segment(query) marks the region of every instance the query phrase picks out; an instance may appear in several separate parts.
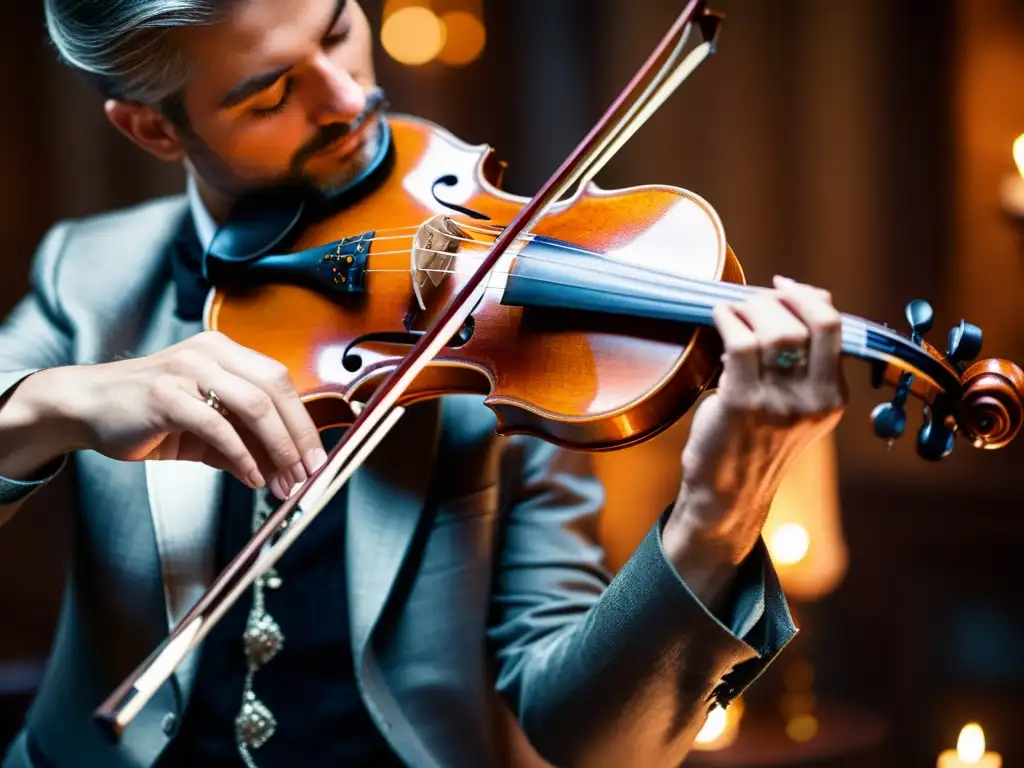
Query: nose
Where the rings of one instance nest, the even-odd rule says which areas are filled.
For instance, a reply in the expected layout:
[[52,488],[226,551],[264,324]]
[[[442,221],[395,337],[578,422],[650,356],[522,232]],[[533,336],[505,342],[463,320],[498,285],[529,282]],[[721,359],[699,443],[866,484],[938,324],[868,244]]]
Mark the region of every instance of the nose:
[[362,113],[366,106],[366,93],[344,68],[337,65],[326,55],[320,55],[314,64],[321,86],[321,92],[312,116],[315,123],[319,125],[351,121]]

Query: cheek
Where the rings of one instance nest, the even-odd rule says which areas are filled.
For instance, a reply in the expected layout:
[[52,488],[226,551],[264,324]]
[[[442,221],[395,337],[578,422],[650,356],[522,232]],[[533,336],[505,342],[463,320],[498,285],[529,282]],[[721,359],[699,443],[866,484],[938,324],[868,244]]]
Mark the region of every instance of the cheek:
[[286,167],[294,155],[310,137],[311,133],[307,121],[298,111],[288,110],[280,114],[265,118],[240,121],[228,130],[223,154],[226,158],[249,167],[275,169]]

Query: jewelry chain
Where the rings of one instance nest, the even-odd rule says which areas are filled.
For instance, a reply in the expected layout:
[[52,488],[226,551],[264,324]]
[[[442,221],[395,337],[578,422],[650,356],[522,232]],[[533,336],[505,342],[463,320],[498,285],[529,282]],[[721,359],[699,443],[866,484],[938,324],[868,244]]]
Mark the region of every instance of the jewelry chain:
[[[264,589],[276,590],[282,586],[282,580],[276,569],[272,568],[253,582],[253,604],[247,620],[243,640],[247,670],[245,676],[241,707],[235,719],[235,735],[238,751],[247,768],[258,768],[250,750],[260,749],[276,732],[277,722],[272,712],[257,696],[253,687],[256,672],[268,663],[283,649],[285,637],[280,627],[273,617],[266,611]],[[273,512],[268,489],[262,489],[254,495],[253,522],[252,528],[254,535]]]

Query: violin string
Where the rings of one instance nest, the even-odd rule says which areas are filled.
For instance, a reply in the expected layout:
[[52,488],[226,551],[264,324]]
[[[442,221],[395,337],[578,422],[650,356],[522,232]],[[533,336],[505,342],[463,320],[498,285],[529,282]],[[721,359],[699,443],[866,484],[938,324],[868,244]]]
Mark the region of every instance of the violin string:
[[[363,244],[370,244],[378,240],[387,240],[408,239],[414,242],[416,234],[425,227],[428,232],[453,241],[472,244],[487,247],[487,243],[477,239],[458,236],[441,230],[428,222],[422,225],[388,228],[375,231],[375,236],[362,241]],[[572,252],[588,255],[601,255],[585,248],[556,240],[552,240],[545,245],[566,252]],[[454,222],[462,229],[473,231],[495,237],[500,236],[501,229],[494,227],[485,227],[461,222]],[[533,242],[538,235],[530,231],[515,238],[516,243]],[[648,271],[676,279],[677,274],[647,266]],[[410,230],[413,234],[377,236],[376,232],[397,232]],[[409,252],[404,250],[372,253],[370,255],[393,255]],[[419,248],[420,252],[447,254],[448,252],[435,249]],[[486,253],[474,258],[482,260],[486,259]],[[409,251],[413,248],[411,242]]]
[[[686,285],[678,297],[679,302],[696,297],[698,302],[717,301],[742,301],[757,293],[765,292],[772,289],[722,281],[709,281],[686,277],[679,274],[645,266],[652,276],[663,275]],[[648,284],[664,288],[664,283],[654,279],[642,279],[634,276],[624,277],[614,271],[591,264],[585,267],[566,263],[536,254],[520,253],[517,257],[552,263],[564,268],[601,274],[622,279],[634,284]],[[870,330],[898,344],[910,343],[905,337],[892,329],[865,319],[843,313],[843,325],[861,330]],[[600,255],[592,251],[553,239],[548,246],[561,251]],[[426,224],[428,230],[442,237],[486,247],[486,243],[475,239],[455,236]],[[488,228],[458,222],[459,227],[490,235],[498,232],[497,228]],[[416,271],[450,274],[472,274],[466,270],[420,268]],[[375,235],[364,243],[376,240],[414,239],[415,235],[395,235],[379,237]],[[419,231],[423,225],[382,229],[376,231]],[[598,292],[625,298],[633,296],[629,293],[611,291],[607,289],[593,289]],[[408,249],[370,253],[375,256],[408,254]],[[452,256],[457,255],[447,251],[423,248],[420,252]],[[521,278],[556,284],[563,284],[552,280],[522,274]],[[461,253],[458,257],[484,261],[486,253],[480,255]],[[365,272],[411,272],[407,269],[371,269]],[[527,233],[516,240],[534,240],[535,233]],[[492,272],[492,274],[510,276],[510,272]],[[663,305],[671,305],[674,301],[662,300]],[[712,305],[704,304],[709,310]],[[629,267],[638,266],[626,263]]]
[[[871,329],[889,338],[898,346],[906,346],[910,344],[908,340],[884,327],[876,327],[874,323],[852,315],[841,314],[841,335],[845,343],[848,339],[855,342],[858,356],[890,362],[878,352],[864,346],[860,335]],[[605,288],[592,288],[593,292],[615,297],[631,298],[635,295],[622,291],[616,291]],[[660,306],[673,308],[687,301],[681,296],[677,299],[652,299]],[[520,279],[562,286],[563,282],[530,275],[521,275]],[[698,300],[693,302],[708,312],[706,319],[711,320],[711,306],[703,301],[703,296],[699,296]],[[470,274],[469,272],[443,269],[427,269],[422,271],[446,274]],[[375,270],[386,272],[390,271],[407,273],[407,270]],[[506,272],[492,272],[492,274],[505,275],[511,274]],[[488,286],[484,289],[497,289],[503,286]],[[711,322],[699,323],[710,327]],[[933,381],[937,386],[938,382]]]
[[[593,251],[561,241],[552,240],[546,245],[564,252],[572,252],[587,255],[602,255]],[[487,244],[475,239],[456,236],[440,230],[428,223],[423,225],[433,234],[459,242],[471,243],[477,245],[485,246]],[[666,277],[680,279],[679,274],[651,267],[644,267],[653,275],[661,274]],[[437,249],[420,248],[420,252],[444,255],[454,255]],[[532,242],[536,236],[533,232],[519,237],[517,241],[527,240]],[[406,253],[404,250],[379,252],[371,255],[390,255]],[[459,224],[464,228],[484,232],[486,229],[472,225]],[[479,256],[469,256],[483,261],[486,257],[486,253]],[[374,237],[364,242],[373,242]],[[540,258],[531,254],[529,258]],[[399,239],[396,237],[383,239]],[[400,236],[412,238],[415,236]]]
[[[742,301],[757,293],[771,291],[767,288],[720,281],[705,281],[659,270],[652,270],[690,285],[681,292],[676,300],[681,302],[700,303],[708,300],[725,301]],[[860,330],[871,330],[899,344],[907,343],[906,338],[887,327],[852,315],[842,314],[844,325]],[[593,265],[585,267],[565,263],[536,254],[521,254],[517,257],[556,264],[564,268],[601,274],[613,277],[622,277],[612,270]],[[434,274],[471,275],[473,270],[418,268],[417,271]],[[664,287],[664,283],[654,280],[645,280],[630,276],[623,279],[632,284],[646,284]],[[365,272],[396,273],[408,274],[411,270],[403,268],[370,268]],[[605,289],[592,289],[605,294],[626,298],[634,295],[626,292],[616,292]],[[555,281],[528,275],[520,275],[520,279],[541,280],[547,283],[564,285]],[[409,252],[404,250],[377,253],[373,255],[402,255]],[[443,255],[453,255],[448,252],[434,249],[421,249],[422,251]],[[483,256],[461,254],[460,258],[483,260]],[[507,271],[497,271],[491,273],[500,276],[510,276],[514,274]],[[671,300],[660,300],[666,306],[673,304]],[[712,304],[705,304],[706,309],[711,309]]]
[[[603,254],[566,242],[552,239],[545,244],[546,246],[562,252],[596,256],[602,256]],[[686,278],[674,272],[644,265],[644,269],[653,276],[659,275],[676,280],[687,280],[695,285],[704,283],[691,278]],[[478,240],[450,235],[435,228],[429,222],[424,225],[433,233],[456,241],[484,245]],[[545,259],[536,255],[523,253],[520,257],[535,259],[567,266],[551,259]],[[537,235],[529,233],[518,238],[533,241]],[[483,228],[460,224],[464,229],[476,229],[483,232]],[[421,249],[426,252],[443,253],[435,250]],[[476,258],[482,260],[487,257],[485,253]],[[719,286],[724,284],[717,281],[713,284]],[[604,274],[614,275],[615,273],[605,271]],[[631,268],[638,265],[628,264]],[[591,271],[588,265],[587,271]]]
[[[698,290],[691,294],[684,291],[677,297],[670,299],[657,298],[651,299],[661,306],[674,307],[682,303],[695,304],[710,312],[714,305],[707,302],[708,297],[723,298],[715,295],[715,291]],[[907,344],[907,340],[889,329],[852,315],[842,314],[842,329],[852,332],[871,330],[882,333],[899,344]],[[744,289],[748,294],[770,290],[766,288],[721,282],[708,284],[713,287]],[[427,273],[453,275],[470,275],[473,271],[463,270],[426,268],[418,270]],[[592,288],[593,292],[620,298],[631,298],[636,296],[625,291],[616,291],[606,288]],[[566,285],[558,281],[531,275],[519,275],[520,279],[558,285]],[[409,270],[397,269],[373,269],[366,272],[399,273],[408,274]],[[514,273],[502,272],[491,272],[492,275],[508,276]],[[646,282],[635,278],[628,278],[631,283]],[[532,256],[528,258],[551,261],[540,257]],[[504,286],[485,286],[489,289],[501,288]],[[583,269],[574,265],[561,265],[579,269]],[[663,283],[651,283],[663,288]],[[725,300],[737,297],[727,296]]]
[[[472,238],[461,237],[441,230],[429,224],[389,228],[374,231],[374,236],[361,241],[365,246],[380,240],[393,240],[406,239],[413,241],[420,230],[426,227],[429,232],[454,241],[487,246],[486,242]],[[459,228],[472,230],[496,238],[502,233],[499,228],[484,228],[457,222]],[[551,245],[567,250],[577,251],[583,253],[591,253],[585,249],[566,243],[557,243],[553,240]],[[516,238],[516,243],[531,242],[538,236],[534,233],[525,233]],[[406,230],[411,234],[403,234],[379,236],[377,232],[405,232]],[[328,247],[339,245],[340,240]]]
[[[754,293],[770,289],[718,281],[705,281],[654,268],[643,267],[653,275],[661,275],[688,284],[689,289],[699,291],[707,290],[709,296],[719,299],[742,299]],[[582,266],[563,262],[536,254],[520,253],[517,258],[555,264],[564,268],[600,274],[611,277],[623,277],[612,269],[605,269],[597,265]],[[553,241],[550,245],[560,250],[600,256],[592,251]],[[462,274],[472,274],[468,269],[464,271],[426,268],[417,268],[417,271],[430,271],[435,273]],[[643,279],[632,276],[628,278],[634,283],[641,283],[664,287],[664,283],[653,278]],[[458,258],[482,261],[486,258],[486,253],[481,255],[461,253]],[[457,255],[447,251],[423,248],[419,252],[452,256]],[[403,250],[376,253],[371,255],[401,255],[409,252]],[[393,269],[385,271],[410,272],[406,269]],[[637,265],[622,263],[627,267],[634,267]],[[382,271],[370,268],[367,272]],[[493,273],[507,275],[512,273],[504,272]],[[467,241],[480,244],[478,240]]]
[[[706,282],[665,271],[651,269],[651,271],[682,281],[691,283],[698,291],[706,288],[710,289],[708,295],[718,299],[735,298],[740,299],[751,293],[769,289],[717,281]],[[583,266],[565,263],[536,254],[519,254],[516,258],[555,264],[568,269],[600,274],[612,277],[622,277],[613,270],[603,269],[595,265]],[[415,271],[434,274],[467,275],[473,274],[473,270],[446,269],[417,267]],[[364,273],[411,273],[411,268],[367,268]],[[653,279],[645,280],[632,276],[627,279],[636,284],[642,283],[664,287],[664,283]],[[372,256],[397,255],[406,255],[410,252],[404,250],[374,252]],[[457,255],[447,251],[423,248],[418,252],[452,256]],[[481,261],[486,257],[481,255],[461,253],[458,258]],[[491,274],[508,276],[514,274],[506,271],[495,271]],[[727,296],[730,291],[737,296]],[[636,266],[624,262],[624,266]],[[531,276],[521,276],[527,278]]]
[[[712,299],[729,301],[742,301],[755,294],[770,291],[770,288],[714,280],[710,281],[687,277],[676,273],[644,265],[642,268],[653,276],[660,275],[688,285],[688,290],[695,291],[699,296],[703,291]],[[898,344],[909,344],[908,339],[889,327],[856,316],[843,313],[844,321],[854,323],[861,329],[870,330]],[[565,263],[536,254],[521,253],[516,258],[525,258],[559,265],[564,268],[576,269],[621,278],[614,270],[604,269],[595,265],[580,266]],[[557,250],[598,256],[602,254],[556,240],[552,240],[545,244]],[[653,279],[643,279],[629,276],[629,281],[665,287],[663,283]],[[460,227],[484,232],[486,228],[459,222]],[[453,237],[455,239],[478,244],[482,244],[477,240]],[[486,255],[469,257],[483,261]],[[526,237],[532,240],[535,234],[529,233]],[[450,235],[433,230],[439,234],[448,237]],[[639,265],[625,263],[629,267],[635,267]],[[617,294],[627,298],[631,294]],[[432,251],[436,253],[448,253],[440,251]],[[460,254],[464,258],[468,254]]]

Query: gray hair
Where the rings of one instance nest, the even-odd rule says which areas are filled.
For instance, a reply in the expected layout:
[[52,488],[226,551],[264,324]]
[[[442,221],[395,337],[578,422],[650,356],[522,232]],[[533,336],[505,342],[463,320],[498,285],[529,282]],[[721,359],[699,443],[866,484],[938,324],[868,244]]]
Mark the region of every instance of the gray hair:
[[163,105],[178,94],[190,76],[190,64],[172,43],[171,34],[177,28],[212,23],[218,20],[229,0],[45,0],[46,25],[52,43],[65,63],[84,72],[95,81],[105,96],[152,105]]

